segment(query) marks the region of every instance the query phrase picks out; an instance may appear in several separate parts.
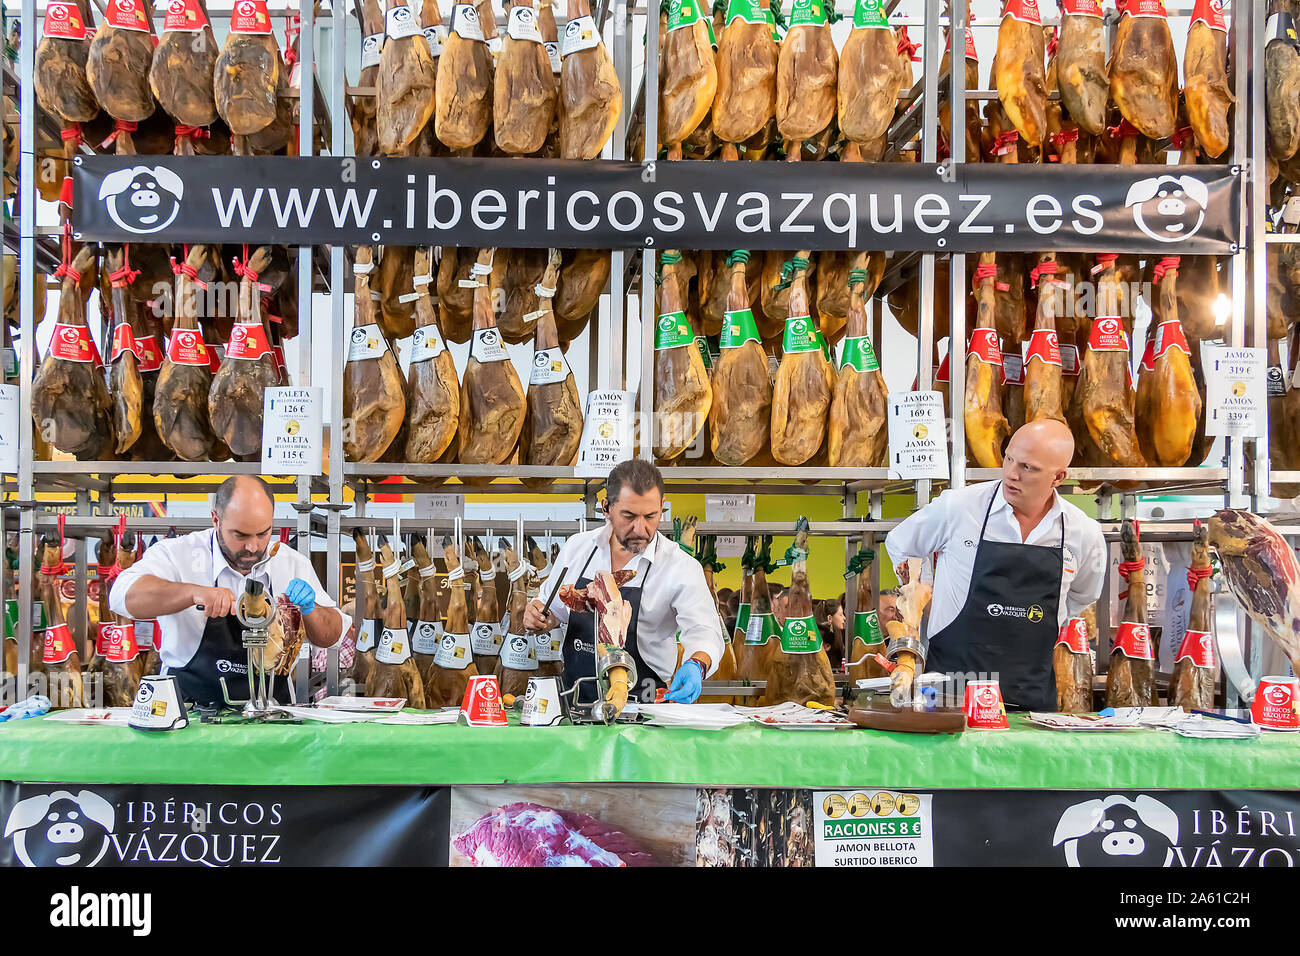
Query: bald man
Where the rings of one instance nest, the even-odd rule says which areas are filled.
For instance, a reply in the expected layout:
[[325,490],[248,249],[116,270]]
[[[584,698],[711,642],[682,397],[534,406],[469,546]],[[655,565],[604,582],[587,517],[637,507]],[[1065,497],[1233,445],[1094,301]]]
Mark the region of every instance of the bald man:
[[1061,624],[1098,600],[1106,569],[1106,548],[1099,525],[1057,493],[1074,453],[1074,440],[1067,426],[1055,420],[1040,420],[1023,426],[1013,435],[1004,454],[1002,479],[948,491],[890,531],[884,544],[893,562],[937,554],[933,597],[925,671],[961,675],[957,680],[998,679],[1008,708],[1047,711],[1056,710],[1053,652]]
[[[261,582],[273,600],[282,597],[300,610],[307,640],[318,648],[332,646],[352,624],[322,587],[309,560],[284,544],[267,558],[273,530],[274,496],[268,484],[257,476],[235,476],[223,482],[215,494],[211,529],[157,541],[138,562],[115,578],[110,594],[110,609],[135,620],[157,619],[156,639],[163,673],[177,676],[183,698],[204,705],[224,702],[220,680],[224,676],[232,698],[247,694],[247,656],[242,644],[242,627],[233,612],[249,578]],[[285,703],[289,700],[287,681],[283,676],[274,683],[275,700]]]

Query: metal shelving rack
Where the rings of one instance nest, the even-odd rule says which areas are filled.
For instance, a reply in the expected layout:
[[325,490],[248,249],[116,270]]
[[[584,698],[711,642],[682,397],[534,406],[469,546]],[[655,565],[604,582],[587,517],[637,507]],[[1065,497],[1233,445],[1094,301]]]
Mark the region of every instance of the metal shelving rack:
[[[375,523],[364,516],[366,500],[375,492],[537,495],[511,479],[540,476],[556,480],[544,493],[581,496],[592,519],[599,480],[577,478],[570,467],[360,464],[344,462],[342,441],[333,440],[324,477],[290,479],[279,486],[298,497],[297,534],[324,536],[327,586],[337,598],[342,530]],[[37,513],[36,491],[74,493],[79,513],[68,518],[68,529],[91,533],[108,520],[90,515],[92,493],[111,502],[114,492],[177,488],[173,480],[161,477],[258,473],[256,463],[35,462],[23,458],[4,514],[19,530],[19,633],[31,633],[32,536],[54,520]],[[670,491],[839,495],[844,520],[812,523],[813,534],[846,537],[846,552],[852,553],[864,531],[875,539],[897,523],[881,518],[884,493],[907,493],[918,507],[928,502],[938,481],[892,481],[886,469],[728,468],[684,464],[664,469]],[[607,309],[592,314],[591,388],[637,388],[641,415],[653,416],[654,250],[613,250]],[[1265,327],[1264,243],[1300,239],[1263,234],[1267,193],[1253,179],[1264,158],[1262,70],[1236,70],[1236,100],[1253,108],[1235,110],[1232,162],[1247,174],[1241,224],[1247,241],[1232,261],[1232,345],[1244,344],[1248,319],[1259,343]],[[34,362],[31,317],[36,265],[48,261],[51,243],[25,211],[35,209],[35,161],[41,118],[31,85],[37,32],[37,3],[22,4],[22,45],[17,76],[6,72],[5,81],[16,86],[21,106],[18,224],[5,238],[19,250],[22,327],[19,348],[20,408],[30,408]],[[652,174],[658,139],[658,71],[659,37],[645,5],[632,0],[603,0],[593,4],[623,86],[624,105],[610,145],[610,158],[623,159],[637,119],[643,124],[647,174]],[[312,0],[296,0],[303,63],[329,63],[328,84],[320,90],[315,69],[302,71],[301,115],[317,117],[328,136],[328,156],[349,154],[346,96],[368,92],[347,83],[347,36],[358,28],[345,0],[315,10]],[[882,341],[883,292],[911,270],[919,271],[921,307],[915,359],[918,382],[931,381],[935,351],[934,296],[948,294],[950,305],[950,408],[961,409],[965,382],[966,297],[968,293],[963,256],[951,256],[948,289],[936,285],[937,250],[895,255],[872,304],[877,344]],[[892,128],[904,147],[918,134],[922,162],[937,162],[940,104],[948,99],[954,117],[963,117],[967,99],[993,99],[993,90],[966,90],[964,70],[939,71],[948,20],[940,0],[924,0],[921,77],[899,100],[904,111]],[[1246,481],[1247,442],[1232,438],[1224,467],[1159,469],[1073,469],[1070,484],[1142,480],[1162,483],[1154,489],[1220,493],[1229,506],[1245,506],[1269,488],[1267,442],[1254,443],[1254,485]],[[345,355],[347,265],[343,247],[298,246],[299,301],[310,303],[313,290],[332,290],[326,310],[304,309],[296,382],[310,385],[313,349]],[[1265,5],[1232,1],[1229,8],[1231,57],[1236,64],[1263,63]],[[949,488],[998,477],[997,471],[967,467],[963,428],[952,428]],[[789,532],[788,526],[762,522],[727,524],[704,522],[700,531],[736,534]],[[396,473],[407,479],[486,477],[505,478],[488,486],[379,483]],[[964,49],[968,0],[950,0],[952,49]],[[1136,493],[1117,493],[1104,484],[1098,495],[1104,516],[1117,501],[1123,515],[1135,514]],[[629,369],[625,345],[634,313],[640,317],[640,368]],[[966,160],[964,137],[955,136],[941,175],[952,180]],[[314,155],[313,127],[309,122],[299,127],[299,155]],[[342,388],[334,388],[327,421],[342,422]],[[140,529],[181,527],[185,520],[133,521]],[[32,418],[22,415],[20,446],[32,449]],[[1168,0],[1171,16],[1190,15],[1193,0]],[[330,653],[326,685],[337,688],[336,649]],[[1151,536],[1186,535],[1190,529],[1173,522]],[[403,519],[406,527],[437,527],[443,520]],[[274,17],[288,16],[294,4],[272,1]],[[744,169],[762,186],[762,163],[749,163]],[[900,22],[897,0],[885,4],[892,22]],[[212,490],[190,477],[184,490]],[[86,554],[78,557],[78,580],[84,580]],[[1278,481],[1300,481],[1300,474],[1278,473]],[[644,32],[644,57],[634,48],[640,32]],[[20,681],[26,681],[26,655],[20,655]],[[156,479],[120,484],[125,475]],[[638,454],[650,458],[650,442],[643,442]]]

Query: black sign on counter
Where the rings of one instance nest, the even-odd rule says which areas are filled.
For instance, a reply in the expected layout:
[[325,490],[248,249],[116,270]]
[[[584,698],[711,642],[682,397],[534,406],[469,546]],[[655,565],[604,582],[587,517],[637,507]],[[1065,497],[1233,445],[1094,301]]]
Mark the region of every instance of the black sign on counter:
[[1225,255],[1238,251],[1241,169],[1230,166],[1155,166],[963,165],[950,183],[941,165],[685,161],[649,163],[463,158],[430,159],[123,156],[80,156],[74,162],[73,226],[79,240],[110,241],[435,245],[560,248],[893,250],[943,252],[1059,251]]

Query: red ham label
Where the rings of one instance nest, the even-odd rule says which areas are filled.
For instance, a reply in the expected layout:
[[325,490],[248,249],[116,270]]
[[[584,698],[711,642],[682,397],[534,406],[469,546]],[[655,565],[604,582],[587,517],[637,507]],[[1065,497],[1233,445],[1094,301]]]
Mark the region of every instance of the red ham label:
[[1146,17],[1167,19],[1168,14],[1164,6],[1163,0],[1129,0],[1122,12],[1122,16]]
[[267,354],[271,354],[271,350],[264,327],[261,323],[238,323],[233,326],[230,338],[226,348],[226,357],[231,358],[249,360],[256,360]]
[[167,11],[163,28],[164,32],[200,32],[207,26],[208,21],[199,0],[170,0]]
[[1212,29],[1227,33],[1227,26],[1223,11],[1221,0],[1196,0],[1191,22],[1189,26],[1199,22],[1203,22]]
[[1154,358],[1158,360],[1166,354],[1171,348],[1178,349],[1190,357],[1190,348],[1185,337],[1180,321],[1176,320],[1161,323],[1158,327],[1154,347]]
[[167,359],[175,365],[206,366],[210,365],[209,352],[198,331],[190,329],[173,330],[168,346]]
[[1089,654],[1089,642],[1085,620],[1077,617],[1071,619],[1059,629],[1057,644],[1066,646],[1072,652],[1078,654]]
[[1074,377],[1079,376],[1079,351],[1076,345],[1070,344],[1060,346],[1060,352],[1062,363],[1063,375]]
[[82,21],[81,12],[75,3],[67,2],[53,2],[47,7],[43,23],[43,35],[50,37],[79,40],[87,38],[87,24]]
[[277,345],[272,345],[271,350],[277,369],[283,374],[286,370],[282,346]]
[[950,381],[949,360],[949,356],[945,354],[942,358],[939,366],[934,378],[935,383],[947,383]]
[[135,352],[137,359],[139,372],[157,372],[162,366],[162,352],[154,335],[148,335],[135,340]]
[[1061,0],[1061,11],[1065,15],[1089,16],[1099,18],[1104,16],[1101,0]]
[[1140,372],[1154,372],[1154,341],[1148,340],[1146,344],[1143,356],[1141,360],[1139,368]]
[[1195,666],[1207,668],[1217,668],[1218,664],[1213,634],[1207,632],[1187,630],[1176,657],[1176,663],[1186,658],[1192,661]]
[[208,364],[210,372],[214,375],[219,371],[223,356],[222,353],[225,350],[219,349],[214,343],[205,343],[205,347],[209,358]]
[[272,34],[272,26],[267,6],[266,0],[237,0],[232,11],[230,23],[230,32],[248,34]]
[[70,325],[56,324],[50,343],[49,351],[51,355],[64,360],[83,363],[99,363],[100,357],[94,342],[87,327]]
[[969,354],[988,364],[1002,366],[1003,357],[996,329],[974,329],[968,350]]
[[143,5],[143,0],[108,0],[105,19],[106,25],[122,29],[132,30],[140,32],[151,32],[151,20]]
[[1149,627],[1145,624],[1130,622],[1122,622],[1120,626],[1114,645],[1114,651],[1122,652],[1131,659],[1144,660],[1155,660],[1151,642]]
[[61,663],[67,660],[75,650],[75,645],[67,624],[50,625],[45,632],[43,655],[43,662],[47,664],[54,664]]
[[[976,49],[973,38],[973,33],[968,24],[965,34],[964,52],[967,59],[978,60]],[[945,48],[945,51],[951,51],[951,33],[949,33]]]
[[1117,317],[1099,317],[1093,323],[1090,331],[1088,347],[1090,351],[1116,351],[1129,352],[1129,347],[1126,333],[1121,319]]
[[137,344],[133,330],[129,324],[120,323],[115,327],[110,356],[110,362],[115,362],[124,352],[129,351],[136,355],[138,361],[139,357],[137,349]]
[[133,623],[124,624],[100,624],[96,642],[96,652],[107,661],[113,663],[124,663],[136,659],[139,650],[135,636]]
[[1030,359],[1036,358],[1048,365],[1063,366],[1057,331],[1050,329],[1036,329],[1032,334],[1025,357],[1026,366]]
[[1008,0],[1003,16],[1004,18],[1009,17],[1019,21],[1035,25],[1041,25],[1041,19],[1038,7],[1037,0]]

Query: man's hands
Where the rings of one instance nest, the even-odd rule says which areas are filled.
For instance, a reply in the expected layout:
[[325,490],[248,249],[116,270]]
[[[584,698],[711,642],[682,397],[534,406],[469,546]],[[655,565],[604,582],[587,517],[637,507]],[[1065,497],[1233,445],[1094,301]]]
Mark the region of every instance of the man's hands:
[[207,618],[212,619],[220,618],[233,614],[237,604],[237,598],[233,593],[224,588],[194,586],[190,596],[190,606],[201,606]]
[[697,700],[701,692],[704,675],[704,665],[698,660],[691,658],[683,662],[674,675],[668,692],[665,696],[665,701],[687,704],[692,704]]
[[558,626],[559,622],[557,618],[544,608],[542,601],[535,599],[528,603],[524,611],[523,624],[526,629],[538,633],[546,632]]
[[301,614],[305,616],[311,614],[315,609],[315,589],[303,579],[295,578],[289,582],[284,594],[285,598],[298,607]]

